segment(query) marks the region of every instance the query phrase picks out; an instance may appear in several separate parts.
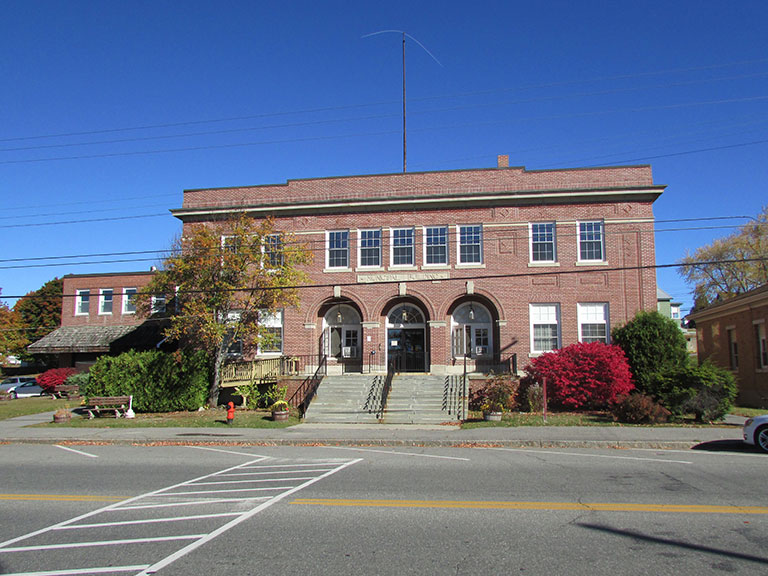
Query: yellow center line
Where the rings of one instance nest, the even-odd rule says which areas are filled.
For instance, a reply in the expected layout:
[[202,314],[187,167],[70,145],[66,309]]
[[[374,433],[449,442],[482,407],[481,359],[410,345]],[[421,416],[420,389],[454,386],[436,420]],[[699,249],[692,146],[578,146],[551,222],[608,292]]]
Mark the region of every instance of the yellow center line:
[[0,494],[0,500],[44,501],[67,501],[80,502],[118,502],[128,497],[104,496],[78,495],[55,495],[33,494]]
[[386,500],[364,499],[317,499],[308,498],[293,500],[291,504],[322,506],[425,508],[493,509],[502,510],[556,510],[630,512],[660,512],[702,514],[768,514],[768,507],[758,506],[677,505],[671,504],[606,503],[568,502],[517,502],[495,501],[453,501],[431,500]]

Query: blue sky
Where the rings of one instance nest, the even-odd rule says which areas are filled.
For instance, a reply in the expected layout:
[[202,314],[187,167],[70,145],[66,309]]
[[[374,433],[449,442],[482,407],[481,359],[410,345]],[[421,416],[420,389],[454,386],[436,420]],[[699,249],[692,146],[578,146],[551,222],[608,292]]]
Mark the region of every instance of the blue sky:
[[[417,2],[269,1],[101,2],[4,0],[0,22],[0,198],[0,288],[5,297],[22,295],[68,273],[144,270],[155,264],[181,227],[167,210],[181,206],[183,189],[276,183],[289,179],[402,171],[401,37],[395,32],[363,37],[382,30],[404,30],[430,51],[434,59],[413,40],[407,41],[408,171],[495,167],[497,154],[509,154],[511,165],[532,169],[651,163],[655,182],[669,186],[655,206],[657,263],[674,263],[685,253],[731,232],[746,219],[677,221],[728,216],[755,216],[767,201],[768,161],[768,1],[663,1]],[[689,288],[672,268],[658,272],[659,285],[689,307]]]

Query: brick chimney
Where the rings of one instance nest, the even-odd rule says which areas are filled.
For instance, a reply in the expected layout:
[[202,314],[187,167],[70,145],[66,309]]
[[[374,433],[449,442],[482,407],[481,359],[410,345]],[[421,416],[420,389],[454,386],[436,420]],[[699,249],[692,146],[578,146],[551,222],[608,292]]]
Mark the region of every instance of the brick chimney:
[[509,156],[507,155],[498,155],[497,158],[497,167],[500,168],[508,168],[509,166]]

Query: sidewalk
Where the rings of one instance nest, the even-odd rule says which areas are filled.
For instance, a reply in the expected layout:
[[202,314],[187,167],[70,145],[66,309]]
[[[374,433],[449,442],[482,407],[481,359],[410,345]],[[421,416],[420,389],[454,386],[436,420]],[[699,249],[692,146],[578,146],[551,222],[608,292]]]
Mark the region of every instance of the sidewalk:
[[181,444],[307,445],[472,447],[477,446],[597,448],[689,449],[697,446],[714,449],[741,446],[743,418],[729,416],[722,426],[702,428],[598,426],[590,427],[494,427],[463,430],[456,426],[382,425],[341,425],[302,424],[283,429],[215,428],[110,428],[28,427],[33,424],[52,421],[52,412],[0,421],[0,441],[12,443],[47,443],[90,442],[124,444],[176,443]]

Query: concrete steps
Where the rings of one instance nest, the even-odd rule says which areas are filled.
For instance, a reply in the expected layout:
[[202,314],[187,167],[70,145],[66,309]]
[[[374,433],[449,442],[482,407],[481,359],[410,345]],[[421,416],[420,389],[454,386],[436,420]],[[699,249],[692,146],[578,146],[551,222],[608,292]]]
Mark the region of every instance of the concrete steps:
[[393,378],[392,385],[382,423],[389,424],[436,424],[456,420],[455,415],[450,415],[443,407],[446,377],[427,374],[400,374]]
[[346,375],[325,376],[322,381],[305,415],[304,421],[308,423],[378,423],[376,410],[379,403],[372,404],[369,400],[371,389],[375,384],[376,375],[370,374],[344,374]]

